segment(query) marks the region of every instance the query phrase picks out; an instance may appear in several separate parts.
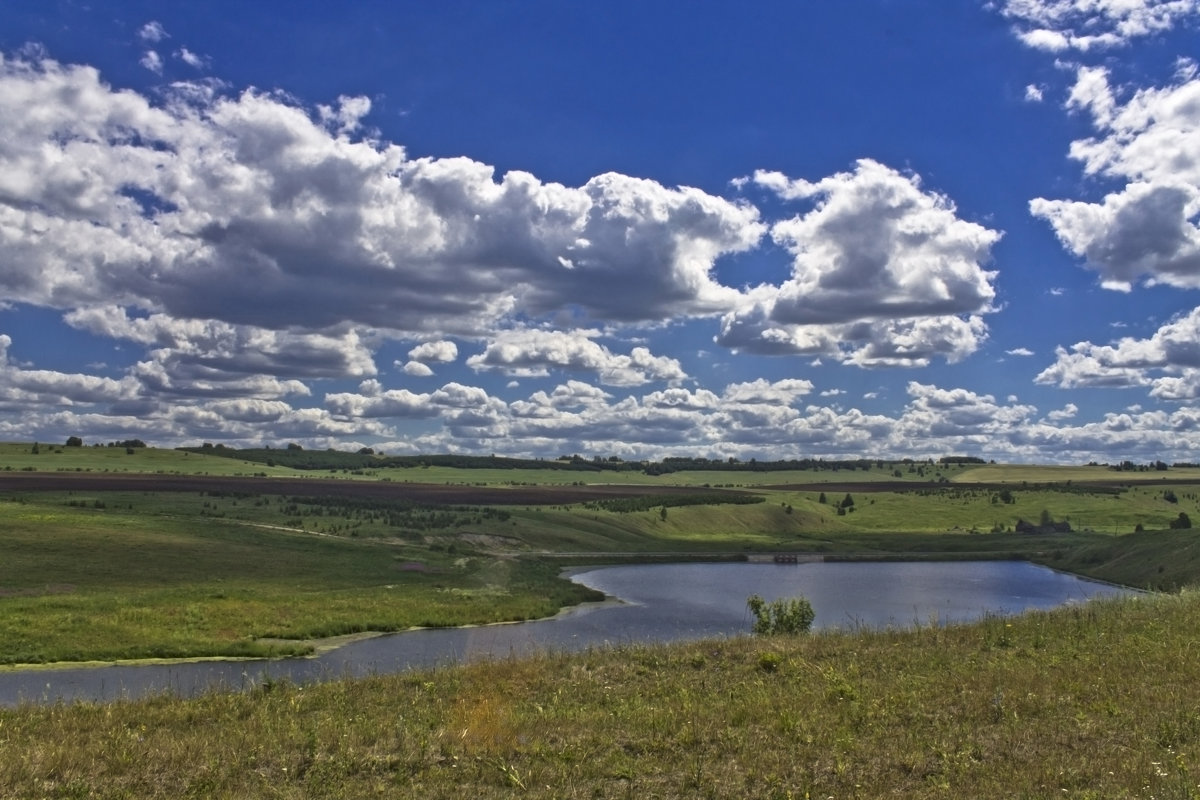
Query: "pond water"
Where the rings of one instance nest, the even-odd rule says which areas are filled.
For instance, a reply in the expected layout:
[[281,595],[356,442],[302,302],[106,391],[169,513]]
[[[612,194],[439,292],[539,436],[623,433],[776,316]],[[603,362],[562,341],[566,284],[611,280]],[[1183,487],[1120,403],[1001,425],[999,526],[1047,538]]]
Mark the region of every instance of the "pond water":
[[115,699],[165,693],[189,696],[215,689],[243,690],[267,680],[285,679],[301,683],[527,654],[541,650],[573,651],[612,644],[674,641],[746,634],[752,625],[745,599],[756,592],[766,599],[804,595],[816,610],[815,628],[902,627],[970,621],[988,614],[1011,614],[1130,592],[1023,562],[989,561],[985,562],[873,562],[791,564],[701,563],[603,567],[578,571],[571,578],[621,601],[575,608],[553,619],[494,626],[411,631],[359,641],[312,659],[112,666],[0,672],[0,705],[12,706],[20,703]]

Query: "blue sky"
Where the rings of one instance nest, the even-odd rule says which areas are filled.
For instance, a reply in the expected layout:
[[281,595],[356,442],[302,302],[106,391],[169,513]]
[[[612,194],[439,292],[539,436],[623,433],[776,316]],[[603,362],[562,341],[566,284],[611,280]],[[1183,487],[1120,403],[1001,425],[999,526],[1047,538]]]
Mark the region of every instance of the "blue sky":
[[105,441],[137,437],[162,446],[210,442],[537,456],[918,457],[963,454],[1020,462],[1200,461],[1200,0],[859,0],[850,3],[450,2],[200,4],[33,2],[0,2],[0,439]]

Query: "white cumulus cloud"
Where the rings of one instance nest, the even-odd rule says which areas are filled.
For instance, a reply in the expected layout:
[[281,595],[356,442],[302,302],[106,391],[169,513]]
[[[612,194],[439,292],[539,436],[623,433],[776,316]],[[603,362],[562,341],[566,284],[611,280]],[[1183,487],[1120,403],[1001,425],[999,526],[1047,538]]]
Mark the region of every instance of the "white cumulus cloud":
[[987,332],[980,315],[992,310],[994,273],[984,268],[1001,233],[959,218],[952,202],[944,196],[922,190],[917,176],[906,176],[873,160],[859,160],[853,173],[840,173],[816,182],[793,180],[777,172],[757,172],[753,180],[786,200],[815,200],[812,211],[773,224],[771,237],[793,254],[792,277],[780,286],[759,286],[750,291],[740,307],[724,316],[717,342],[741,350],[771,354],[835,355],[862,366],[925,365],[936,354],[954,361],[974,351]]
[[1000,6],[1001,13],[1015,23],[1018,36],[1027,46],[1052,52],[1071,50],[1086,51],[1122,46],[1135,39],[1169,30],[1196,18],[1200,13],[1200,0],[1004,0]]
[[488,344],[483,353],[468,357],[466,364],[476,371],[497,370],[507,374],[521,376],[545,376],[553,369],[595,373],[602,384],[617,386],[637,386],[653,381],[677,382],[687,377],[678,360],[670,357],[653,355],[646,347],[633,347],[628,355],[613,352],[592,339],[599,332],[578,330],[558,331],[528,329],[502,332]]
[[1140,90],[1121,103],[1103,68],[1081,68],[1071,97],[1073,106],[1090,113],[1098,135],[1071,143],[1071,157],[1083,163],[1086,174],[1124,182],[1124,187],[1108,194],[1099,202],[1037,198],[1030,203],[1031,213],[1048,221],[1066,248],[1083,259],[1087,267],[1098,272],[1103,286],[1128,292],[1138,280],[1186,288],[1200,288],[1200,79],[1193,77],[1168,87]]

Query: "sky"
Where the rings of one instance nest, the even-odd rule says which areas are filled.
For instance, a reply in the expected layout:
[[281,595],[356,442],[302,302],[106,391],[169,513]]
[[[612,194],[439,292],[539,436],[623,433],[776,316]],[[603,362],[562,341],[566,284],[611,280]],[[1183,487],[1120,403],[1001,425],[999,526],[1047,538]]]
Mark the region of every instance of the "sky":
[[835,3],[608,0],[604,2],[288,2],[0,1],[0,441],[142,440],[155,445],[370,447],[387,454],[470,453],[527,457],[912,458],[970,455],[1006,463],[1200,462],[1200,0],[851,0]]

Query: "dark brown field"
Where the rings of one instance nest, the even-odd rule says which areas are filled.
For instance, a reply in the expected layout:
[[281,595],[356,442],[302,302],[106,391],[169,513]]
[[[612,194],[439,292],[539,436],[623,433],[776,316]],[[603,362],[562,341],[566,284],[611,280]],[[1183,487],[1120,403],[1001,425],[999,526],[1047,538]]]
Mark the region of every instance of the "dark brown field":
[[78,491],[83,492],[191,492],[402,500],[431,505],[531,505],[565,505],[600,500],[658,495],[667,496],[724,494],[731,496],[746,496],[747,492],[700,487],[627,485],[541,486],[515,486],[509,487],[414,483],[316,478],[307,479],[172,475],[65,473],[19,473],[0,475],[0,492]]

